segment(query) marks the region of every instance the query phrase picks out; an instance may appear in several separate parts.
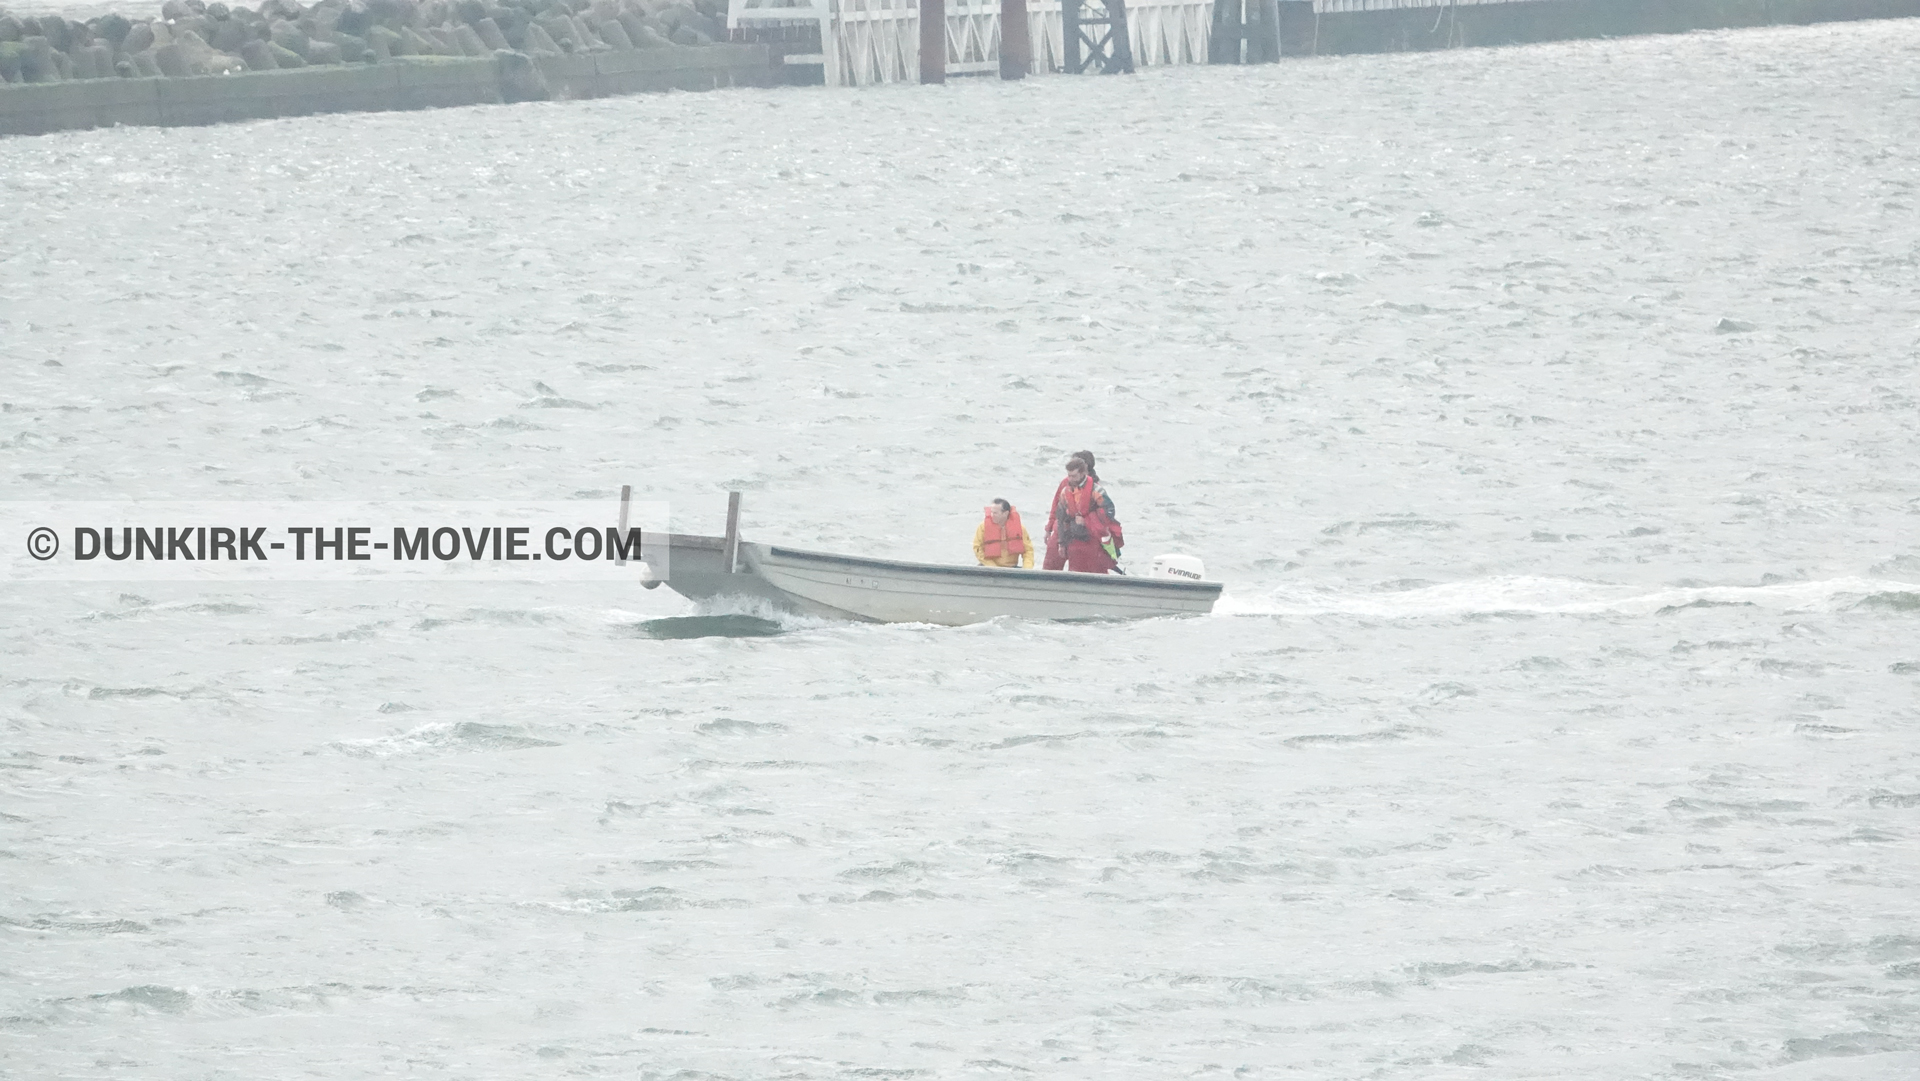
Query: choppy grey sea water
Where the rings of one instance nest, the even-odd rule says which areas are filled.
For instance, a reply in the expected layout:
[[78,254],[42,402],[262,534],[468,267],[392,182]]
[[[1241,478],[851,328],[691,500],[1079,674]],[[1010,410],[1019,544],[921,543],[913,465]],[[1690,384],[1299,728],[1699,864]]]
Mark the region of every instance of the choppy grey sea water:
[[680,528],[715,531],[728,487],[745,490],[748,536],[837,550],[959,561],[986,498],[1042,504],[1066,450],[1095,448],[1139,556],[1181,547],[1230,584],[1215,616],[1120,625],[785,626],[773,637],[661,637],[688,608],[668,595],[562,586],[5,587],[0,601],[0,1073],[19,1078],[548,1077],[1092,1077],[1901,1079],[1920,1073],[1920,621],[1918,24],[1909,21],[928,88],[753,91],[16,139],[1,145],[0,494],[8,498],[608,499],[622,482],[673,503]]

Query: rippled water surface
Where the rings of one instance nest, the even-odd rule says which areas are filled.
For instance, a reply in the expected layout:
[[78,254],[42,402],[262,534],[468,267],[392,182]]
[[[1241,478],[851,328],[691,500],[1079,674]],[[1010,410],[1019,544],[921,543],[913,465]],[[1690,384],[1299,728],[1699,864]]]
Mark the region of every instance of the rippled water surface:
[[1866,24],[927,88],[749,91],[16,139],[1,144],[0,493],[9,498],[344,499],[670,499],[681,529],[717,531],[727,489],[744,490],[749,538],[906,558],[964,561],[977,507],[1001,494],[1038,511],[1068,450],[1093,448],[1141,557],[1191,550],[1229,587],[1215,616],[1117,625],[858,626],[778,621],[576,585],[15,586],[0,591],[0,1073],[23,1077],[1086,1077],[1903,1079],[1920,1072],[1920,538],[1918,24]]

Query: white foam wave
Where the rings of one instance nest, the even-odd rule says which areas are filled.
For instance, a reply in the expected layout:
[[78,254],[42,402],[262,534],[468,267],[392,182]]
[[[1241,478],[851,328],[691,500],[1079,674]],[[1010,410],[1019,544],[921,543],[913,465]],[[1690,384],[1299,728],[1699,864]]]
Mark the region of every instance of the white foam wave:
[[384,758],[400,755],[430,754],[451,751],[511,750],[559,746],[557,742],[537,737],[520,726],[461,721],[429,723],[402,733],[370,738],[337,740],[328,745],[340,752],[358,757]]
[[1750,586],[1675,587],[1649,591],[1629,586],[1550,577],[1504,576],[1427,586],[1392,592],[1353,592],[1350,587],[1308,584],[1282,586],[1263,594],[1246,596],[1224,593],[1214,609],[1217,616],[1279,615],[1286,616],[1348,615],[1389,619],[1403,619],[1503,613],[1596,615],[1600,614],[1645,615],[1692,605],[1747,605],[1783,612],[1839,610],[1873,595],[1920,592],[1920,585],[1892,580],[1854,577]]

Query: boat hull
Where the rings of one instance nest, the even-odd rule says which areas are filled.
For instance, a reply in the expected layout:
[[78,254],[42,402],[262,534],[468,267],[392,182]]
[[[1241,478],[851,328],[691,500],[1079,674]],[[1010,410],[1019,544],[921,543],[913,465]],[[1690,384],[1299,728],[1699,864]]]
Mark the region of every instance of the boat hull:
[[803,615],[875,622],[915,622],[961,626],[1002,617],[1044,620],[1127,619],[1208,613],[1221,593],[1221,583],[1003,568],[940,565],[837,555],[770,545],[740,543],[736,569],[726,569],[723,539],[676,534],[672,538],[666,585],[696,602],[729,598]]

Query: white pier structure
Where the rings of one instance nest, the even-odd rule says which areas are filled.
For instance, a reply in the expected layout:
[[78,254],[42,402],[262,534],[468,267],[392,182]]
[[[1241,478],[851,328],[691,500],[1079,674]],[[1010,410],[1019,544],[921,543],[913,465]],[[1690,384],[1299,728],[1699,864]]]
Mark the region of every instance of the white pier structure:
[[[920,81],[919,0],[730,0],[728,29],[818,29],[819,51],[788,54],[787,63],[821,64],[829,87]],[[1127,14],[1134,60],[1139,65],[1206,63],[1213,0],[1129,0]],[[998,72],[1001,0],[945,0],[947,75]],[[1061,0],[1028,0],[1033,75],[1065,67]]]
[[1318,14],[1330,14],[1414,8],[1445,8],[1491,4],[1533,2],[1537,0],[1313,0],[1313,13]]

